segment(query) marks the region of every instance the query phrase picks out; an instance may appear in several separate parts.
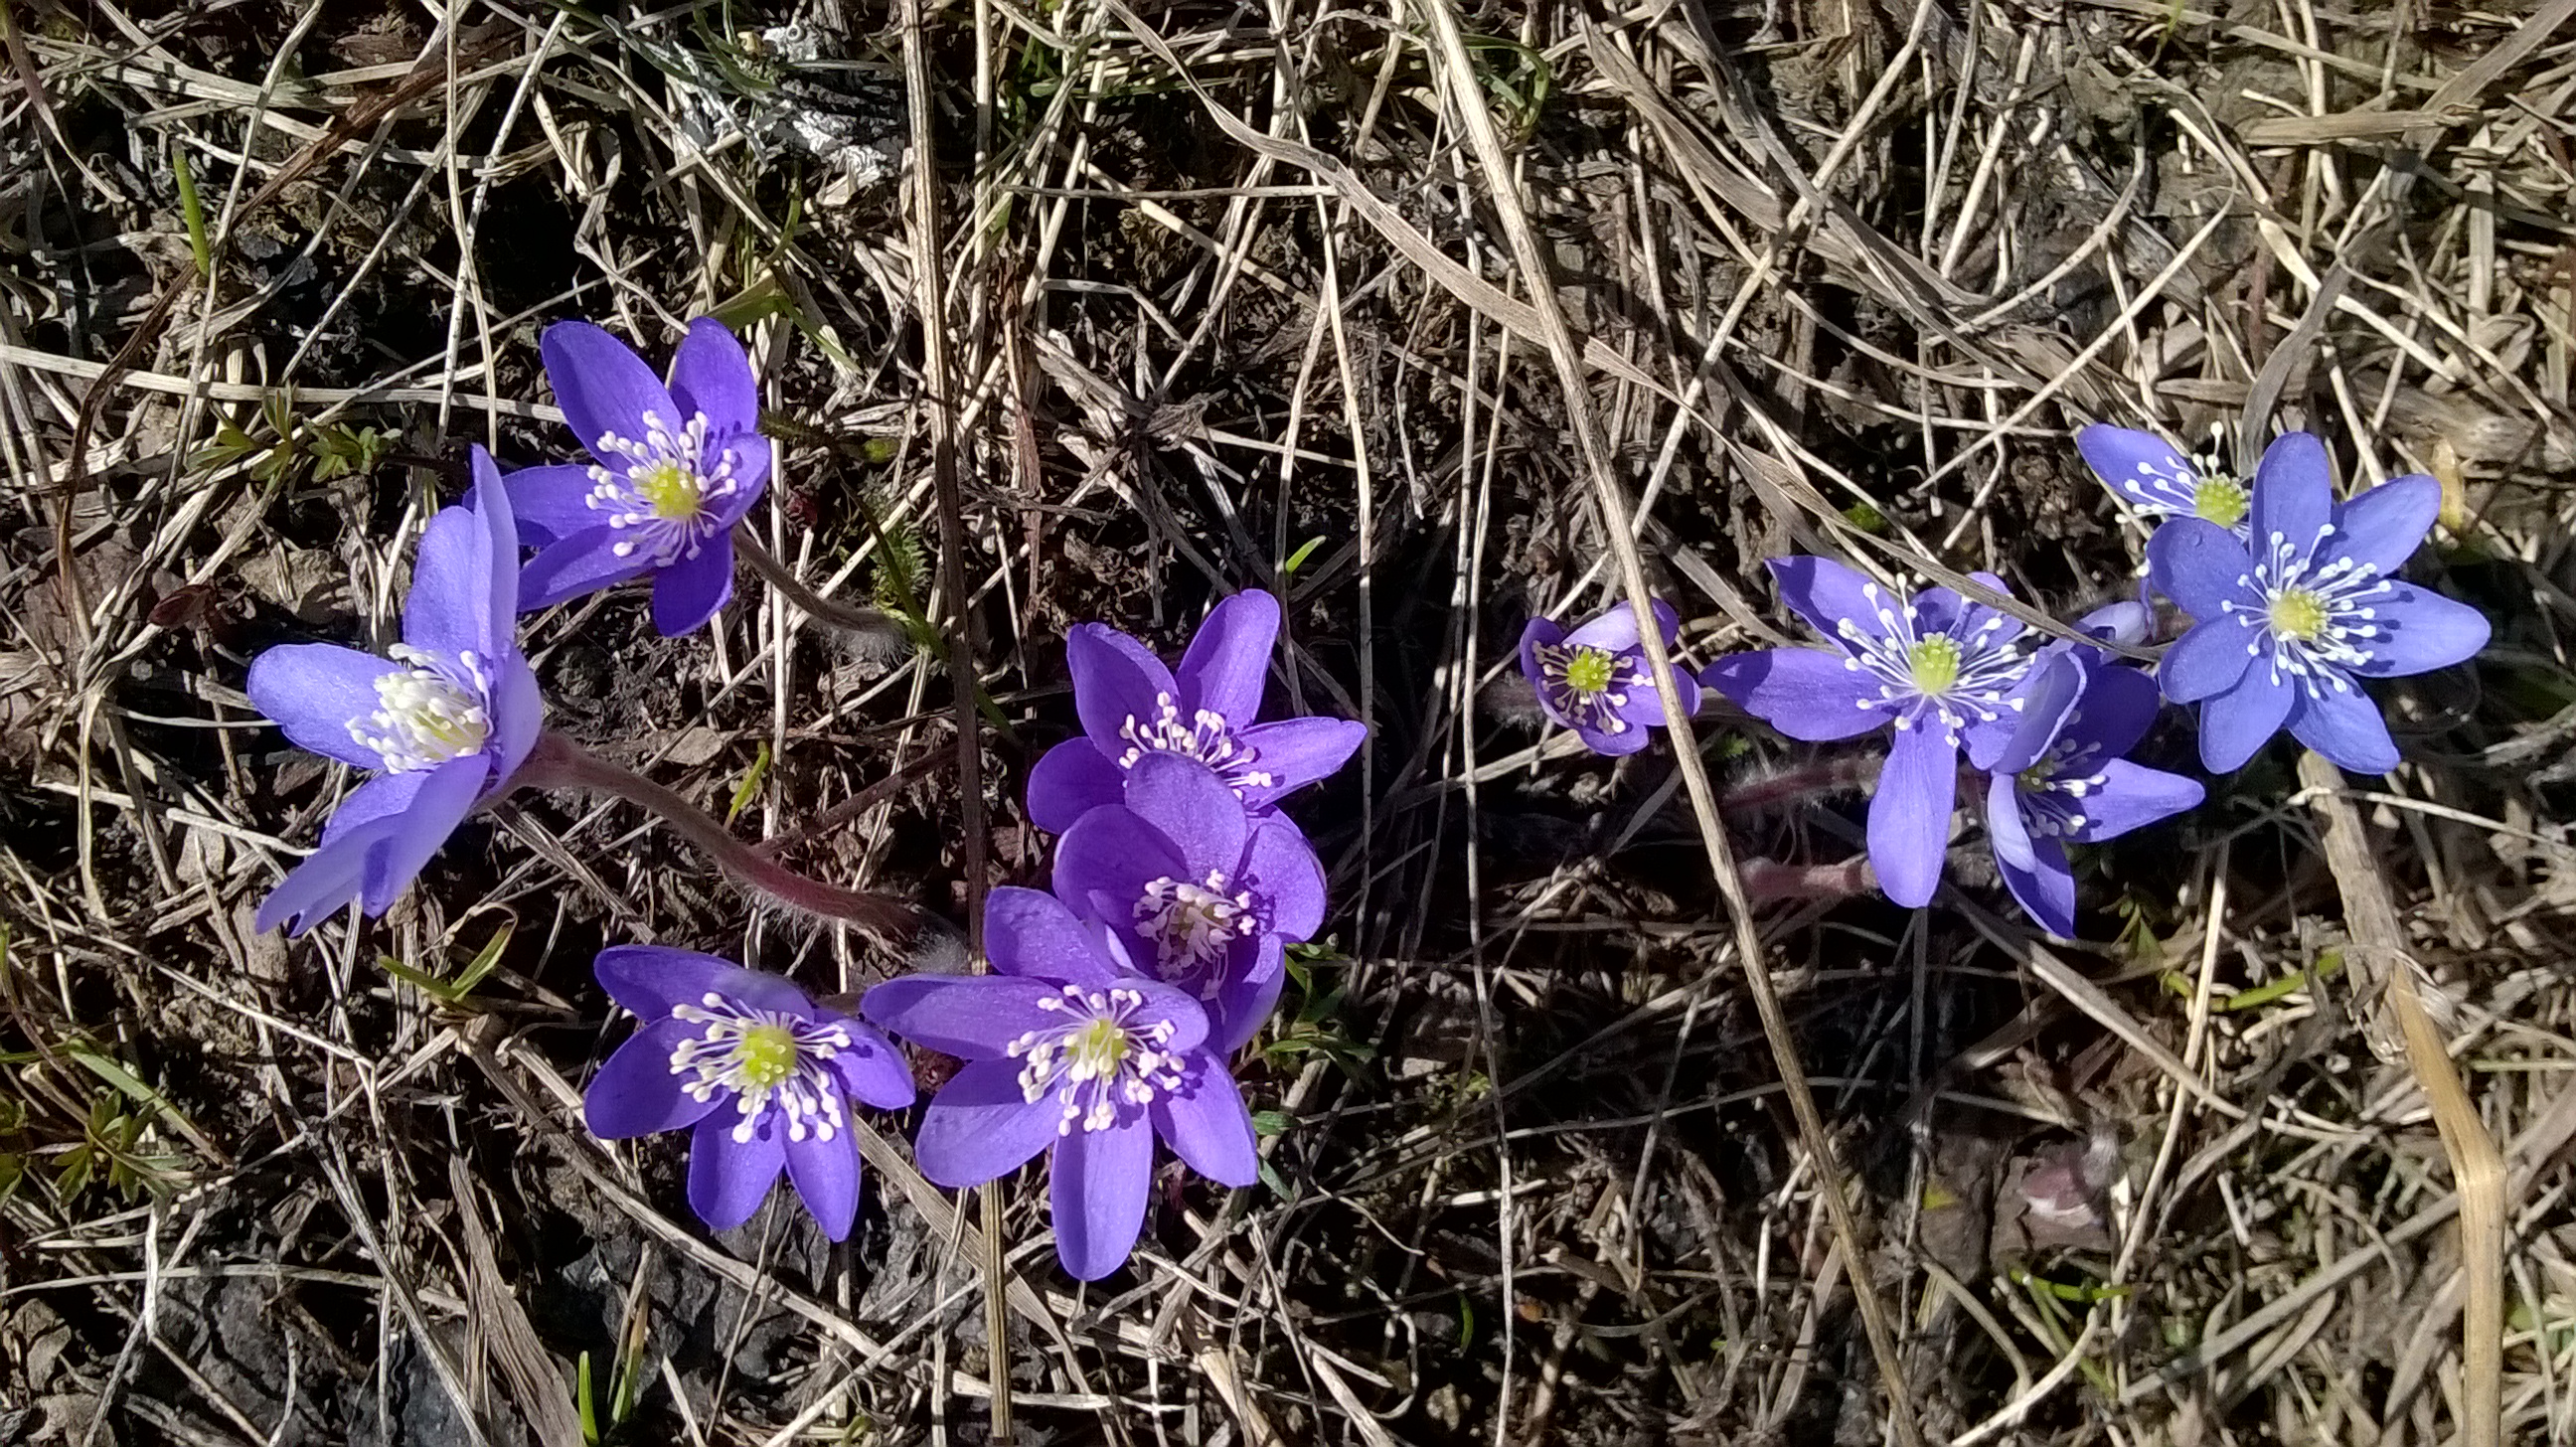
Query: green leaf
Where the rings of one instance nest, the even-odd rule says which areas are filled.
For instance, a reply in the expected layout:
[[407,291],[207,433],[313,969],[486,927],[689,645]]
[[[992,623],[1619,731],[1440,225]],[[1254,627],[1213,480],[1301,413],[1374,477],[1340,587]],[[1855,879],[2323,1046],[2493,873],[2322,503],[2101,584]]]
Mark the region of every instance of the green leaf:
[[1264,1137],[1276,1136],[1286,1131],[1291,1123],[1289,1118],[1282,1112],[1265,1110],[1252,1112],[1250,1116],[1251,1123],[1257,1134]]
[[595,1407],[590,1354],[584,1349],[577,1358],[576,1405],[584,1442],[595,1447],[601,1440]]
[[729,827],[755,799],[771,763],[772,753],[770,746],[765,740],[759,744],[754,760],[732,791],[725,821]]
[[1318,535],[1308,540],[1295,550],[1284,563],[1282,569],[1284,575],[1292,578],[1322,543],[1326,540],[1324,536]]
[[191,250],[200,278],[213,275],[213,264],[204,211],[195,183],[192,167],[184,145],[175,143],[172,148],[172,166]]

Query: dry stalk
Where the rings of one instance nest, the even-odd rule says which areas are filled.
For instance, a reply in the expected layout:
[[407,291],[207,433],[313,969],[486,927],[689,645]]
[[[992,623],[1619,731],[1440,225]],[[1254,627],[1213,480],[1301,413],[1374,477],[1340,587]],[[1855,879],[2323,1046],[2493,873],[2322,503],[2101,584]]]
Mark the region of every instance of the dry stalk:
[[[931,80],[924,43],[922,0],[904,0],[901,18],[909,129],[911,204],[906,208],[922,353],[923,406],[941,538],[940,588],[950,616],[946,652],[956,721],[957,775],[970,953],[981,971],[981,916],[988,840],[981,776],[981,741],[974,639],[964,560],[967,539],[956,462],[954,377],[949,350]],[[1013,1441],[1007,1272],[999,1187],[990,1181],[977,1189],[982,1247],[978,1264],[983,1283],[992,1439],[999,1444]]]
[[[1664,698],[1677,697],[1673,666],[1651,606],[1652,594],[1634,538],[1632,509],[1592,407],[1583,354],[1562,313],[1545,255],[1519,195],[1506,151],[1448,0],[1420,0],[1445,74],[1449,96],[1490,184],[1489,195],[1512,247],[1541,339],[1554,364],[1572,428],[1601,513],[1601,532],[1613,552],[1649,666]],[[1886,1391],[1888,1416],[1906,1447],[1922,1442],[1893,1334],[1868,1269],[1871,1257],[1846,1193],[1844,1178],[1766,966],[1764,951],[1690,721],[1677,715],[1670,720],[1671,742],[1710,865],[1733,924],[1737,952],[1807,1152],[1816,1167],[1818,1188],[1848,1270],[1855,1301]]]
[[2446,1042],[2423,1008],[2414,961],[2357,810],[2345,794],[2340,770],[2311,750],[2300,761],[2300,777],[2321,820],[2325,853],[2344,903],[2357,981],[2364,994],[2377,982],[2402,1032],[2407,1060],[2430,1103],[2440,1137],[2452,1167],[2459,1206],[2465,1298],[2462,1319],[2461,1439],[2469,1447],[2496,1447],[2501,1439],[2505,1178],[2502,1158],[2452,1062]]

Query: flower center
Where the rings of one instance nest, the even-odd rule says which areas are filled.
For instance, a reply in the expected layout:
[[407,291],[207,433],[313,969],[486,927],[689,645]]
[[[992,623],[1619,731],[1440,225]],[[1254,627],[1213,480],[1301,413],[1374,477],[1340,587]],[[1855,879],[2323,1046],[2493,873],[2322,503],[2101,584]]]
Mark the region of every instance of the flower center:
[[[2081,799],[2104,785],[2107,776],[2094,767],[2099,744],[2079,742],[2060,736],[2032,765],[2015,776],[2016,797],[2028,832],[2035,837],[2066,837],[2088,823],[2079,806]],[[2062,727],[2073,728],[2081,714],[2071,715]]]
[[491,682],[477,654],[461,653],[456,662],[470,683],[461,683],[437,667],[431,654],[399,644],[389,652],[396,661],[410,666],[378,676],[374,685],[380,706],[373,713],[346,725],[352,740],[381,756],[385,771],[397,773],[422,770],[482,752],[491,734],[491,720],[485,703]]
[[2194,514],[2223,528],[2233,529],[2245,518],[2250,506],[2250,494],[2247,488],[2229,475],[2205,475],[2194,490]]
[[695,476],[675,462],[666,459],[630,473],[630,482],[636,495],[662,520],[686,522],[698,517],[703,505],[703,489]]
[[1915,686],[1924,696],[1938,698],[1956,686],[1960,675],[1962,652],[1957,640],[1946,635],[1933,635],[1913,644],[1907,654],[1909,671]]
[[1130,744],[1117,761],[1122,768],[1132,767],[1148,752],[1170,753],[1196,760],[1210,767],[1241,798],[1248,789],[1268,788],[1276,781],[1271,773],[1257,768],[1258,752],[1235,736],[1223,714],[1200,708],[1186,724],[1171,694],[1157,693],[1155,718],[1147,722],[1129,714],[1120,727],[1118,734]]
[[1562,673],[1566,687],[1574,692],[1587,695],[1598,694],[1608,689],[1616,680],[1617,671],[1615,657],[1603,648],[1587,647],[1574,650],[1563,666]]
[[1620,712],[1628,702],[1630,689],[1651,684],[1643,671],[1626,666],[1622,655],[1596,646],[1568,646],[1561,644],[1540,644],[1533,651],[1540,667],[1542,689],[1550,708],[1577,728],[1608,734],[1622,734],[1631,725]]
[[1038,1001],[1040,1010],[1065,1017],[1063,1025],[1023,1033],[1007,1046],[1008,1057],[1024,1061],[1018,1080],[1025,1103],[1035,1105],[1052,1096],[1060,1103],[1059,1135],[1106,1130],[1117,1124],[1122,1107],[1141,1110],[1162,1094],[1180,1089],[1179,1056],[1162,1048],[1175,1032],[1171,1021],[1138,1019],[1145,1005],[1141,991],[1122,988],[1096,990],[1067,983],[1058,995]]
[[642,413],[645,435],[639,440],[606,432],[592,449],[603,462],[588,469],[594,486],[586,501],[589,507],[605,514],[609,528],[632,532],[613,546],[616,557],[645,554],[659,568],[685,557],[694,558],[719,525],[715,504],[739,491],[734,449],[711,446],[709,421],[703,412],[694,413],[675,431],[655,412]]
[[1255,936],[1260,924],[1250,892],[1226,895],[1227,875],[1212,869],[1202,885],[1165,876],[1151,881],[1132,911],[1138,930],[1155,945],[1157,972],[1166,982],[1181,983],[1197,975],[1202,997],[1213,997],[1220,977],[1211,967],[1221,962],[1235,940]]
[[2272,597],[2268,603],[2268,620],[2276,637],[2306,642],[2315,640],[2328,623],[2328,610],[2316,593],[2303,589],[2287,589]]
[[[2012,695],[2028,669],[2029,659],[2012,645],[2012,620],[2006,615],[1968,605],[1947,625],[1927,632],[1919,603],[1894,604],[1874,582],[1863,585],[1863,600],[1878,625],[1876,633],[1862,627],[1855,616],[1836,620],[1835,635],[1846,651],[1845,668],[1869,674],[1877,682],[1879,698],[1859,700],[1859,707],[1893,711],[1895,728],[1908,730],[1927,717],[1935,721],[1953,745],[1971,718],[1984,723],[2021,710],[2025,701]],[[1969,628],[1973,611],[1989,615]]]
[[772,1108],[784,1116],[789,1140],[831,1140],[843,1126],[841,1089],[827,1062],[855,1045],[844,1025],[749,1007],[710,991],[696,1004],[674,1005],[672,1017],[703,1027],[698,1037],[682,1041],[670,1054],[669,1072],[685,1078],[682,1089],[699,1102],[711,1100],[719,1090],[735,1093],[738,1118],[731,1135],[737,1143],[748,1143]]
[[2254,598],[2226,601],[2225,611],[2260,623],[2262,632],[2248,647],[2259,654],[2268,639],[2270,676],[2276,684],[2284,675],[2298,681],[2312,697],[2329,688],[2340,694],[2352,690],[2347,671],[2368,663],[2382,631],[2374,604],[2392,593],[2394,586],[2375,566],[2343,555],[2320,561],[2319,551],[2336,530],[2328,524],[2303,546],[2278,533],[2271,534],[2252,571],[2238,580],[2238,586]]

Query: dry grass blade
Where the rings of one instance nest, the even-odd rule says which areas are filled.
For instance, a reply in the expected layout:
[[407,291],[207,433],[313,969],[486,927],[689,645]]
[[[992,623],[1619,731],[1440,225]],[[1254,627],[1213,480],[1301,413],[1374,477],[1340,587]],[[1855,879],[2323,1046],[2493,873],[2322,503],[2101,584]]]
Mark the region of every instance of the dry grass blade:
[[2428,1015],[2420,992],[2419,971],[2358,812],[2344,794],[2341,772],[2316,752],[2307,752],[2301,758],[2299,774],[2323,823],[2322,842],[2342,898],[2364,999],[2376,988],[2401,1030],[2405,1056],[2429,1102],[2454,1176],[2467,1289],[2461,1319],[2463,1438],[2470,1447],[2495,1447],[2502,1439],[2502,1356],[2506,1178],[2502,1157],[2461,1080],[2446,1042]]

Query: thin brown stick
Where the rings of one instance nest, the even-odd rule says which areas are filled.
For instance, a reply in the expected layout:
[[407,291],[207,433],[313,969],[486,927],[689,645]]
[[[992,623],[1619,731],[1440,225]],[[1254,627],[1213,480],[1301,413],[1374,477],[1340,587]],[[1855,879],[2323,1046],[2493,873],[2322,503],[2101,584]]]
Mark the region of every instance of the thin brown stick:
[[[1520,200],[1500,133],[1491,115],[1449,0],[1421,0],[1447,77],[1449,94],[1491,186],[1490,194],[1508,238],[1542,337],[1557,371],[1568,413],[1601,513],[1602,533],[1613,552],[1648,662],[1663,698],[1676,698],[1675,673],[1651,605],[1652,595],[1634,539],[1631,505],[1593,411],[1581,349],[1565,321],[1541,244]],[[1891,1328],[1870,1276],[1864,1238],[1846,1195],[1842,1173],[1765,963],[1763,948],[1689,719],[1674,716],[1670,723],[1671,740],[1715,879],[1733,924],[1737,950],[1805,1149],[1816,1165],[1818,1188],[1846,1263],[1856,1305],[1887,1393],[1889,1415],[1905,1447],[1920,1447],[1921,1440]]]

